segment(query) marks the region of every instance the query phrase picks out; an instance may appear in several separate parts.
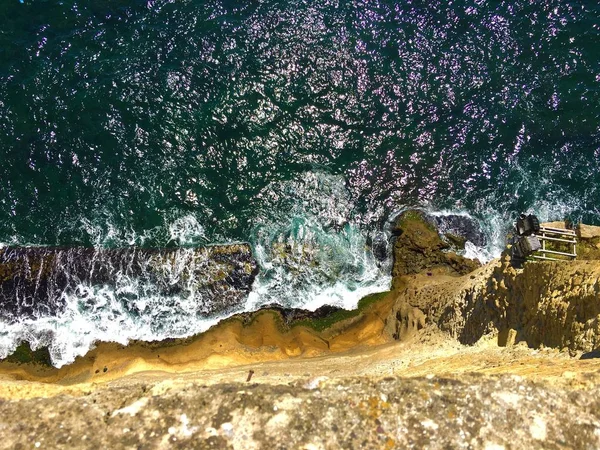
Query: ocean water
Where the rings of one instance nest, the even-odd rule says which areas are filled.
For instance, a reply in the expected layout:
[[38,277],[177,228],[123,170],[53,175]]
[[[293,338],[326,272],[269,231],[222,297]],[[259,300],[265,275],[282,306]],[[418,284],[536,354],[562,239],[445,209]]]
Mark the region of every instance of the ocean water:
[[[406,207],[421,207],[435,215],[460,214],[479,224],[487,239],[467,246],[467,254],[486,260],[498,255],[507,229],[519,212],[534,212],[545,220],[566,218],[600,224],[600,7],[596,2],[533,1],[275,1],[5,0],[0,3],[0,244],[17,246],[190,247],[229,242],[250,242],[261,269],[247,300],[238,306],[242,312],[270,303],[314,309],[326,303],[352,308],[362,295],[389,287],[389,257],[374,255],[372,242],[386,242],[389,222]],[[49,346],[55,365],[67,364],[99,340],[157,339],[196,334],[220,319],[208,312],[192,322],[174,318],[158,332],[127,311],[125,291],[136,290],[135,280],[124,288],[82,285],[61,316],[43,315],[0,323],[0,358],[22,341]],[[148,304],[160,309],[165,298],[146,295]],[[181,297],[187,309],[203,310]]]

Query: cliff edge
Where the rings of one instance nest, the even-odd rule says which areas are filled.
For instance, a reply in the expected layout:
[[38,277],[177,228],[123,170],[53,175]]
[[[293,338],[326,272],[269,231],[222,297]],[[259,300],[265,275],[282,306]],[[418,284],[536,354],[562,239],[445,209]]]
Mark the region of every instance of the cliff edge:
[[274,307],[233,317],[192,338],[157,343],[133,342],[126,346],[104,342],[71,365],[58,369],[48,366],[42,349],[34,352],[24,348],[0,364],[0,448],[271,448],[325,449],[330,448],[600,448],[600,405],[597,385],[600,380],[600,262],[593,260],[597,237],[581,238],[588,260],[528,263],[516,270],[505,257],[484,265],[460,256],[461,237],[440,232],[435,223],[420,211],[406,211],[395,223],[393,283],[391,291],[364,298],[354,312],[329,307],[313,313]]

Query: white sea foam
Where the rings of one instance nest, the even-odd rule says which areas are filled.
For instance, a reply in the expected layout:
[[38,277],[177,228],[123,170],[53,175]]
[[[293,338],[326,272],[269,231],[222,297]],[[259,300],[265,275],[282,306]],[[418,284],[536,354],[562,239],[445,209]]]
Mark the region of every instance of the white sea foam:
[[[228,315],[243,311],[252,311],[268,303],[277,303],[284,306],[314,310],[325,304],[351,309],[357,306],[358,300],[368,294],[389,289],[390,278],[375,262],[360,231],[349,226],[341,232],[329,231],[315,224],[298,224],[296,219],[291,221],[294,231],[285,243],[276,239],[286,234],[287,227],[275,228],[269,236],[255,246],[255,254],[261,266],[261,271],[246,302],[225,316],[210,317],[210,310],[204,310],[198,303],[198,297],[191,292],[169,297],[157,293],[156,287],[120,273],[116,274],[113,286],[92,286],[82,283],[73,292],[63,294],[62,300],[66,308],[56,316],[22,320],[16,323],[0,323],[0,358],[7,357],[21,341],[28,341],[32,348],[48,347],[53,364],[57,367],[73,362],[76,357],[84,355],[99,341],[116,342],[125,345],[132,339],[150,341],[190,336],[204,331]],[[165,275],[175,283],[181,276],[176,263],[173,274]]]
[[123,247],[132,246],[159,245],[164,246],[169,245],[190,246],[209,243],[204,228],[197,214],[173,212],[165,216],[163,225],[147,229],[142,232],[137,232],[130,228],[117,226],[110,212],[99,210],[93,218],[81,218],[77,227],[70,226],[66,228],[77,228],[82,232],[84,239],[90,241],[95,247]]
[[[7,357],[21,341],[28,341],[34,350],[47,345],[53,364],[57,367],[73,362],[77,356],[82,356],[90,350],[96,341],[116,342],[124,345],[133,339],[152,341],[168,338],[185,337],[204,331],[219,321],[222,317],[202,318],[198,316],[199,306],[195,295],[165,297],[151,292],[155,290],[151,285],[141,286],[137,280],[118,275],[115,286],[92,286],[81,284],[71,293],[63,295],[65,309],[55,316],[50,316],[21,320],[15,323],[0,323],[0,358]],[[128,302],[123,302],[123,296],[129,293],[134,294],[138,298]]]
[[[260,192],[257,199],[268,213],[258,216],[250,238],[255,257],[260,265],[260,272],[246,301],[228,314],[255,310],[266,304],[276,303],[282,306],[314,310],[324,305],[333,305],[349,309],[355,308],[362,297],[389,289],[391,260],[377,261],[367,243],[368,231],[359,226],[352,215],[354,208],[342,177],[319,172],[309,172],[294,180],[274,183]],[[8,356],[21,341],[28,341],[33,348],[48,346],[54,366],[60,367],[87,353],[97,341],[110,341],[125,344],[133,339],[150,341],[189,336],[202,332],[226,316],[215,317],[192,296],[185,293],[169,297],[159,294],[155,287],[119,274],[113,286],[90,286],[83,283],[73,292],[64,295],[65,309],[56,316],[22,320],[15,323],[0,323],[0,358]],[[198,215],[185,213],[165,219],[165,225],[147,231],[141,235],[118,229],[108,220],[83,220],[80,225],[97,246],[142,245],[146,242],[170,242],[184,247],[209,241]],[[485,262],[500,255],[517,213],[495,210],[490,205],[502,203],[487,199],[470,211],[463,209],[439,209],[429,206],[424,210],[433,216],[458,215],[477,224],[485,237],[485,245],[466,242],[464,256]],[[561,219],[582,207],[575,201],[538,201],[525,212],[537,214],[542,221]],[[179,279],[177,273],[172,273],[173,280]],[[388,219],[393,220],[402,209]]]
[[[47,346],[54,365],[59,367],[72,362],[92,348],[95,342],[108,341],[126,344],[132,339],[149,341],[189,336],[202,332],[228,315],[243,311],[253,311],[266,304],[275,303],[285,306],[313,310],[326,304],[351,309],[356,307],[359,299],[371,293],[387,290],[390,284],[389,266],[376,261],[367,245],[366,235],[352,220],[352,206],[342,177],[317,172],[308,172],[298,179],[269,186],[261,194],[267,209],[278,213],[260,217],[251,238],[255,256],[260,266],[260,272],[247,299],[227,314],[215,317],[210,308],[198,303],[198,296],[185,289],[177,295],[167,296],[149,282],[130,277],[123,273],[116,273],[112,285],[92,286],[82,283],[71,292],[63,294],[64,309],[55,316],[21,320],[15,323],[0,323],[0,359],[10,354],[20,342],[27,341],[34,349]],[[141,235],[118,229],[109,221],[83,220],[81,226],[97,246],[141,245],[164,234],[162,240],[184,246],[206,241],[204,229],[195,215],[183,214],[166,222],[164,230],[152,229]],[[164,274],[166,284],[179,282],[186,259],[182,256],[181,263],[165,268],[174,272]]]
[[252,240],[255,255],[262,270],[257,279],[246,305],[246,310],[253,310],[265,304],[276,303],[283,306],[313,310],[326,304],[351,309],[356,307],[358,300],[368,294],[389,289],[390,279],[388,265],[377,262],[367,244],[366,233],[354,223],[352,215],[354,207],[345,186],[345,178],[320,172],[307,172],[295,180],[274,183],[263,190],[260,195],[273,210],[278,210],[279,214],[270,220],[264,219],[255,227]]
[[196,244],[202,241],[206,241],[206,236],[204,227],[199,222],[196,216],[188,214],[177,218],[167,225],[169,232],[169,242],[173,242],[183,246]]
[[[255,255],[262,269],[246,304],[246,311],[254,310],[264,304],[275,303],[285,306],[313,310],[327,304],[349,309],[355,308],[360,298],[372,293],[389,289],[391,278],[387,269],[377,263],[366,243],[365,237],[356,229],[349,226],[339,233],[329,232],[313,224],[302,223],[290,226],[297,233],[289,235],[283,232],[277,237],[255,244]],[[287,239],[280,238],[287,235]]]

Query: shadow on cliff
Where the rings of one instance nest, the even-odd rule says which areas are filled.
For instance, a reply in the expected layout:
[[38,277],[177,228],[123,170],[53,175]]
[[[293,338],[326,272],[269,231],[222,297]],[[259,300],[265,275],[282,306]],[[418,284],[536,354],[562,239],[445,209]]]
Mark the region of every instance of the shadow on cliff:
[[594,350],[589,352],[583,353],[580,358],[582,360],[586,360],[600,358],[600,348],[598,348]]

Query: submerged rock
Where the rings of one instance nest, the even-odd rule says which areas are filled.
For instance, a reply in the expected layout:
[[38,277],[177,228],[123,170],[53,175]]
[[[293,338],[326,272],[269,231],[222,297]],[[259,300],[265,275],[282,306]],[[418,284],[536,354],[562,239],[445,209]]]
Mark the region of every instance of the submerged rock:
[[[23,319],[58,315],[63,310],[70,295],[77,295],[82,307],[95,308],[93,304],[85,304],[90,290],[110,288],[131,314],[144,314],[143,307],[135,301],[144,294],[162,297],[168,304],[168,299],[179,296],[197,299],[197,311],[207,316],[229,311],[245,299],[258,272],[258,266],[247,243],[227,245],[182,249],[143,249],[137,248],[115,249],[25,247],[7,247],[0,249],[0,319],[10,322]],[[135,287],[134,293],[127,290],[127,286]]]
[[460,248],[464,248],[465,241],[468,241],[479,247],[484,247],[487,243],[487,239],[478,221],[468,215],[460,214],[456,214],[434,215],[428,214],[424,216],[428,222],[435,226],[439,233],[445,237],[452,244]]

